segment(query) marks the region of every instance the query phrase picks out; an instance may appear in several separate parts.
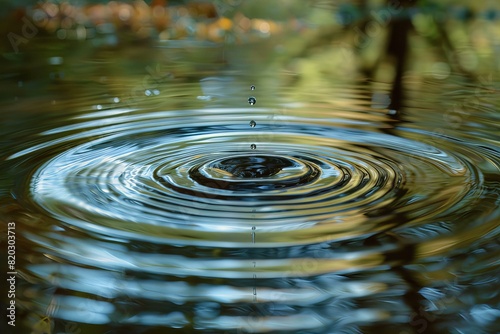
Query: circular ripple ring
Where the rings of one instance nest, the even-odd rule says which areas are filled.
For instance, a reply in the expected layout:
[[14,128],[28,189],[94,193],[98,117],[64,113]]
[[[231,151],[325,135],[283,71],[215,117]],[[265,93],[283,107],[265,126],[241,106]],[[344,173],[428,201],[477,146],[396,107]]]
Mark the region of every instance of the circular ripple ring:
[[[148,240],[165,243],[234,247],[243,245],[261,247],[313,242],[318,239],[319,231],[333,240],[343,237],[350,224],[367,224],[361,229],[355,229],[354,236],[369,235],[387,228],[387,221],[367,218],[387,215],[394,207],[414,220],[436,214],[437,206],[420,199],[432,198],[441,202],[438,209],[442,212],[453,207],[466,194],[459,192],[443,200],[439,184],[429,186],[417,194],[409,184],[417,184],[422,176],[445,180],[467,180],[474,176],[474,170],[459,157],[427,144],[386,134],[357,130],[348,130],[328,124],[319,126],[306,119],[290,119],[286,132],[276,128],[267,134],[268,141],[258,143],[259,150],[251,150],[245,141],[249,133],[236,126],[237,122],[226,115],[227,122],[213,126],[184,117],[147,120],[146,116],[138,121],[111,127],[106,135],[77,144],[48,161],[35,174],[32,184],[33,199],[36,203],[65,223],[96,232],[139,240]],[[255,227],[259,233],[258,243],[253,243],[249,231]],[[266,133],[266,119],[259,121],[260,127]],[[286,240],[279,234],[288,232]],[[184,124],[191,124],[188,130]]]

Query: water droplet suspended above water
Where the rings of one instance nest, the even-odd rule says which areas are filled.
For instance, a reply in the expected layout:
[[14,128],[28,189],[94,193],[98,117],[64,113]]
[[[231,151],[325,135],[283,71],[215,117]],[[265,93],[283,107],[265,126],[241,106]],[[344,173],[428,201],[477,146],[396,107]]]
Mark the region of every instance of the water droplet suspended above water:
[[255,90],[256,87],[253,85],[252,84],[250,88],[252,91]]
[[249,97],[248,99],[248,103],[251,105],[254,105],[256,102],[256,98],[252,96],[253,97]]
[[251,120],[249,124],[250,126],[250,127],[254,128],[256,125],[256,123],[253,119],[252,122]]
[[257,149],[256,148],[256,145],[255,144],[251,144],[250,148],[253,150]]

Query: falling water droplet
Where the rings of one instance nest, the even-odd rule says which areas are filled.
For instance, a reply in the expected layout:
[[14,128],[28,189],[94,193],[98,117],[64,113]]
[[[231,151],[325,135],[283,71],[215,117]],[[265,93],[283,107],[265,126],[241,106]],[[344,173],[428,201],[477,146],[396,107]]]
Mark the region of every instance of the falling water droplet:
[[252,91],[255,90],[256,87],[253,85],[251,85],[250,88]]
[[253,150],[257,149],[256,148],[256,145],[255,144],[251,144],[250,148]]
[[256,126],[256,122],[253,120],[251,121],[250,121],[249,125],[250,123],[250,127],[252,127],[252,128]]
[[[255,235],[256,231],[255,233],[256,228],[254,225],[252,228],[252,243],[255,243]],[[254,263],[254,268],[255,266],[255,261]]]
[[253,96],[248,98],[248,102],[250,105],[254,105],[256,102],[255,96],[254,98]]

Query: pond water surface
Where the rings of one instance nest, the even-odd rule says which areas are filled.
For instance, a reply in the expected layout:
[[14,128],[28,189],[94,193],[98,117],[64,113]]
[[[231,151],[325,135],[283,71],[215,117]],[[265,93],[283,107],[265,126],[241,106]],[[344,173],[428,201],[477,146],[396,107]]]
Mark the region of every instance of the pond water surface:
[[[12,60],[2,69],[2,157],[0,198],[2,219],[16,228],[16,333],[494,333],[500,331],[499,254],[499,191],[500,179],[498,54],[499,39],[492,39],[483,51],[465,41],[458,54],[468,71],[442,56],[418,31],[412,33],[405,73],[398,78],[398,62],[383,49],[345,48],[344,42],[322,42],[323,30],[310,27],[245,43],[180,41],[98,46],[87,41],[68,41],[49,36],[36,36],[26,46],[22,58]],[[498,24],[476,21],[459,26],[469,35],[480,25],[498,32]],[[314,47],[303,43],[316,37],[322,45]],[[353,44],[352,31],[343,32]],[[373,53],[380,59],[374,62],[369,59]]]

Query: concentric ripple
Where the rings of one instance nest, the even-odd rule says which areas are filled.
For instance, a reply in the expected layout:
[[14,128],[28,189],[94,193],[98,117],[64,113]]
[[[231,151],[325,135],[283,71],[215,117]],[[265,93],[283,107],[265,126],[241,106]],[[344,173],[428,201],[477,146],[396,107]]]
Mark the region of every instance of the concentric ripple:
[[[334,120],[313,120],[290,116],[284,117],[281,128],[267,121],[265,116],[273,110],[253,110],[259,125],[259,131],[248,131],[237,116],[250,110],[220,110],[204,115],[199,110],[183,111],[182,115],[169,112],[138,115],[131,118],[117,117],[113,126],[95,128],[100,120],[90,121],[77,127],[89,129],[81,136],[69,136],[62,140],[76,144],[56,155],[35,172],[31,186],[34,202],[63,222],[87,230],[112,236],[163,243],[226,247],[245,246],[260,247],[294,245],[327,240],[336,240],[370,235],[404,223],[415,224],[450,210],[470,192],[481,191],[481,177],[479,171],[461,157],[425,143],[379,132],[345,128]],[[258,139],[258,150],[250,150],[248,142]],[[404,214],[407,222],[397,222],[389,218]],[[76,129],[69,127],[53,131],[59,133]],[[257,231],[258,237],[252,236],[252,230]]]
[[[28,263],[23,273],[28,280],[57,290],[29,287],[30,298],[40,302],[30,308],[59,319],[130,331],[128,326],[146,327],[161,326],[184,333],[212,330],[218,332],[359,333],[359,326],[384,323],[408,329],[409,318],[429,302],[455,301],[460,284],[479,279],[469,262],[491,263],[489,250],[498,234],[496,185],[499,168],[498,153],[490,147],[439,136],[419,128],[399,127],[382,131],[373,120],[367,122],[345,118],[307,118],[305,112],[291,110],[277,121],[273,109],[219,109],[134,113],[102,119],[98,118],[44,132],[44,143],[19,152],[10,158],[25,156],[32,160],[45,159],[32,170],[28,205],[56,222],[37,234],[27,228],[26,237],[43,256]],[[464,313],[454,313],[439,316],[452,327]],[[463,255],[481,247],[486,250],[463,261]],[[407,291],[420,291],[422,298],[407,300]],[[259,126],[249,129],[247,123],[249,113]],[[470,273],[452,282],[450,277],[460,276],[460,272]],[[480,277],[491,280],[487,269]]]

